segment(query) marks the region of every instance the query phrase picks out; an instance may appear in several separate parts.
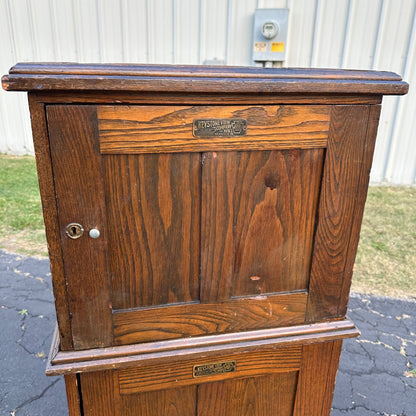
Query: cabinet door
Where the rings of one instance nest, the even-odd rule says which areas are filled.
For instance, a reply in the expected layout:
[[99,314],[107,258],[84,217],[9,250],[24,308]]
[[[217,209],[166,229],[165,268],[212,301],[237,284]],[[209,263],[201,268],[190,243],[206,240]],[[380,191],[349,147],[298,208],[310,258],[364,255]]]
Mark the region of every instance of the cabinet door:
[[[335,258],[336,264],[345,264],[348,245],[336,235],[334,248],[331,232],[334,218],[346,234],[345,224],[354,214],[350,204],[342,202],[347,188],[349,198],[355,196],[360,176],[359,158],[364,146],[354,147],[364,135],[369,109],[361,106],[352,115],[360,121],[342,128],[343,137],[339,137],[339,121],[330,123],[331,106],[130,106],[52,105],[47,107],[51,156],[53,167],[73,345],[77,349],[255,330],[303,323],[307,314],[311,271],[315,271],[314,286],[315,304],[322,303],[322,289],[317,271]],[[81,237],[73,240],[65,230],[69,224],[80,224],[84,231]],[[333,292],[339,291],[342,280],[330,282]],[[353,212],[346,220],[338,220],[345,210]],[[90,237],[90,230],[99,230],[99,238]],[[322,250],[330,254],[321,261]],[[338,147],[327,144],[332,141],[341,143]],[[352,156],[344,163],[343,155]]]

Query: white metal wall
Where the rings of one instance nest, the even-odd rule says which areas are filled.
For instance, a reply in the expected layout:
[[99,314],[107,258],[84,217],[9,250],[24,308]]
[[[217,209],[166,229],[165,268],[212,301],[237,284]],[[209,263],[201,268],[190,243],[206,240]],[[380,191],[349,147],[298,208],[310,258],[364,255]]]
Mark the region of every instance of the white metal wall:
[[[201,64],[207,60],[220,59],[228,65],[251,65],[252,18],[255,8],[290,7],[290,14],[287,59],[283,66],[298,67],[321,67],[390,70],[401,74],[412,86],[406,97],[385,97],[371,181],[414,185],[416,177],[416,94],[412,87],[416,82],[416,0],[118,0],[0,0],[0,71],[3,75],[15,63],[21,61],[110,62]],[[33,153],[26,97],[21,93],[6,93],[2,91],[0,95],[0,153]]]

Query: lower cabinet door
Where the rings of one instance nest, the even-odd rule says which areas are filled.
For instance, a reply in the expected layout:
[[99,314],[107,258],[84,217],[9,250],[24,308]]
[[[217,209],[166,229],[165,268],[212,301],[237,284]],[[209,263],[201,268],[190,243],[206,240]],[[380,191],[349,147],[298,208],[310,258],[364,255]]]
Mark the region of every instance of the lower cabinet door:
[[78,377],[82,414],[70,409],[70,416],[81,414],[85,416],[270,416],[274,415],[285,416],[329,416],[342,341],[333,341],[309,345],[271,349],[265,351],[213,356],[191,360],[140,366],[132,368],[83,373]]

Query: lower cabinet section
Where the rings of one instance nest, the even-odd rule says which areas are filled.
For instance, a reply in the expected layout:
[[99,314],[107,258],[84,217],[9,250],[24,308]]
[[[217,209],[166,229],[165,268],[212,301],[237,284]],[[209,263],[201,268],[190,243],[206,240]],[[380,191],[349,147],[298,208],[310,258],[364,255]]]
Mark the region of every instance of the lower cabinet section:
[[193,360],[175,361],[171,363],[138,365],[128,368],[80,373],[76,375],[66,375],[66,379],[70,416],[245,416],[302,416],[324,416],[330,414],[332,400],[342,341],[331,341],[307,345],[279,348],[273,348],[241,353],[203,357]]

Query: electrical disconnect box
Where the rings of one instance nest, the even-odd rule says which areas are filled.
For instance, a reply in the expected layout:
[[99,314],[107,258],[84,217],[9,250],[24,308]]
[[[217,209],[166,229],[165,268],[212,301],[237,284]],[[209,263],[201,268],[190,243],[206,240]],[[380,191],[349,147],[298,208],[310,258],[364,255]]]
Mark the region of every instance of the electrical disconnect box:
[[289,9],[256,9],[254,19],[253,48],[253,53],[252,57],[254,62],[281,61],[285,60],[287,34],[288,30],[288,23]]

